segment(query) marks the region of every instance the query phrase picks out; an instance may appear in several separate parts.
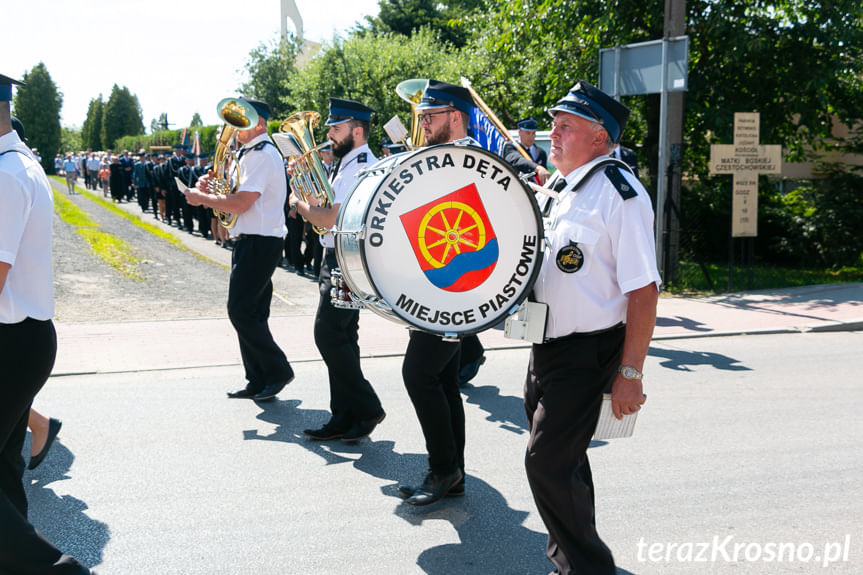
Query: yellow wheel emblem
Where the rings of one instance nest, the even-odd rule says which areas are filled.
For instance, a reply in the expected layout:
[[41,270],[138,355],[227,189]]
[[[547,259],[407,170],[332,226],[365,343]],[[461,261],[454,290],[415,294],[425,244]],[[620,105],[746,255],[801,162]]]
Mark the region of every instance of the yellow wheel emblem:
[[[441,203],[435,206],[425,214],[420,223],[418,231],[419,248],[426,261],[435,268],[440,268],[447,264],[450,259],[461,253],[465,246],[473,251],[478,251],[484,247],[486,242],[485,226],[476,210],[464,203],[455,201]],[[469,221],[463,223],[464,218]]]

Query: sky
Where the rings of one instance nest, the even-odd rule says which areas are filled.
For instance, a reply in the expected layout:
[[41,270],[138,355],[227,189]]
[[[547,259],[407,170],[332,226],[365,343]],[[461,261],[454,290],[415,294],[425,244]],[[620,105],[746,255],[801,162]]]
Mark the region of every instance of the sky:
[[[114,84],[127,87],[140,101],[145,129],[149,132],[151,121],[166,112],[172,129],[188,126],[195,112],[199,113],[205,125],[222,124],[215,110],[220,99],[236,94],[245,77],[243,73],[249,52],[260,44],[275,41],[280,33],[281,0],[244,0],[236,4],[217,0],[89,0],[71,3],[54,0],[10,0],[9,8],[4,9],[4,24],[13,20],[15,25],[4,25],[0,40],[0,74],[20,79],[42,61],[62,94],[61,123],[64,127],[80,128],[86,117],[89,102],[100,95],[106,103]],[[378,0],[295,0],[303,21],[304,38],[321,43],[331,42],[335,34],[344,36],[353,25],[378,12]],[[289,18],[287,24],[288,33],[297,33],[293,23]]]

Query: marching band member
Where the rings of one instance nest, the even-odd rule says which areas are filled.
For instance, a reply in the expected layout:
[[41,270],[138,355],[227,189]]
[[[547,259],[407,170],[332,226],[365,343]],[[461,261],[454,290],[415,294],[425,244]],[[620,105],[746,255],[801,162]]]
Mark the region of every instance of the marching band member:
[[545,343],[533,345],[525,385],[525,406],[531,430],[525,457],[526,474],[538,509],[548,531],[547,554],[559,574],[588,573],[598,575],[614,575],[615,569],[611,551],[598,536],[594,522],[594,491],[587,450],[598,420],[604,390],[611,389],[613,410],[616,417],[637,412],[646,399],[642,392],[641,371],[655,324],[658,289],[661,281],[656,265],[651,202],[643,186],[628,169],[604,164],[623,131],[629,112],[625,106],[586,82],[580,81],[549,111],[552,121],[550,161],[559,171],[549,183],[561,196],[552,202],[544,261],[534,289],[536,301],[549,304]]
[[21,85],[15,80],[0,74],[0,223],[0,358],[4,371],[0,386],[0,534],[0,573],[90,574],[90,570],[71,557],[63,554],[43,537],[27,520],[28,504],[22,479],[24,468],[22,453],[32,400],[48,379],[54,363],[57,347],[56,333],[51,319],[54,313],[52,273],[52,231],[53,211],[51,187],[41,166],[13,129],[9,102],[12,97],[12,85]]
[[[429,469],[421,485],[399,485],[398,490],[407,497],[405,503],[416,506],[430,505],[447,495],[464,495],[464,481],[465,414],[459,387],[459,370],[461,342],[445,341],[438,335],[412,329],[402,368],[404,383],[415,409],[426,441]],[[443,144],[468,138],[469,116],[474,103],[469,91],[463,87],[429,79],[417,109],[420,113],[420,121],[427,145]]]
[[193,206],[201,205],[227,213],[237,214],[237,220],[230,233],[234,241],[227,307],[231,322],[237,332],[247,382],[244,389],[228,393],[228,397],[267,400],[274,398],[295,376],[285,355],[274,340],[268,325],[273,286],[271,278],[281,258],[281,252],[286,231],[283,208],[287,192],[287,183],[281,154],[268,136],[266,123],[271,111],[266,103],[243,97],[258,113],[258,123],[254,128],[238,131],[236,139],[241,148],[238,153],[239,185],[237,193],[224,196],[207,194],[211,174],[201,177],[194,187],[185,191],[186,201]]
[[[331,271],[337,267],[334,236],[326,232],[319,240],[325,251],[319,281],[320,297],[314,327],[315,343],[328,368],[331,399],[330,406],[332,414],[328,422],[318,429],[307,429],[303,432],[312,439],[320,440],[340,439],[345,442],[355,442],[369,435],[385,417],[379,398],[362,372],[358,339],[359,310],[335,308],[331,302]],[[339,161],[329,175],[335,202],[330,206],[312,205],[292,191],[289,207],[315,226],[328,229],[335,225],[340,206],[354,184],[357,173],[377,161],[367,143],[371,118],[374,110],[356,101],[330,98],[327,136],[332,142],[332,153]]]

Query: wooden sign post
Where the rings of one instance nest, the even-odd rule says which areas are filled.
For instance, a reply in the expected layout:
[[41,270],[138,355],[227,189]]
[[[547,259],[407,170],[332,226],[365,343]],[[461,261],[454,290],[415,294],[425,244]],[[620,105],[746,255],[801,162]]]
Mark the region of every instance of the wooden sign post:
[[712,145],[709,168],[711,174],[719,175],[728,174],[733,175],[733,191],[731,232],[732,244],[729,257],[729,290],[732,284],[731,276],[733,253],[733,237],[757,237],[758,196],[758,174],[781,173],[781,145],[759,145],[760,113],[734,113],[734,144]]

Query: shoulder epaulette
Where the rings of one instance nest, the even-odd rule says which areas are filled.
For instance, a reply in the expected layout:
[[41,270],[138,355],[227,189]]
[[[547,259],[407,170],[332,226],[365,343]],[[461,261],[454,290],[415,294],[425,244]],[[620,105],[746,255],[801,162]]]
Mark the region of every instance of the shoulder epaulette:
[[637,196],[637,191],[630,185],[621,171],[619,166],[615,165],[611,165],[606,167],[604,171],[606,176],[614,186],[623,200],[627,200]]
[[367,163],[367,154],[364,152],[357,155],[357,162],[360,163]]

